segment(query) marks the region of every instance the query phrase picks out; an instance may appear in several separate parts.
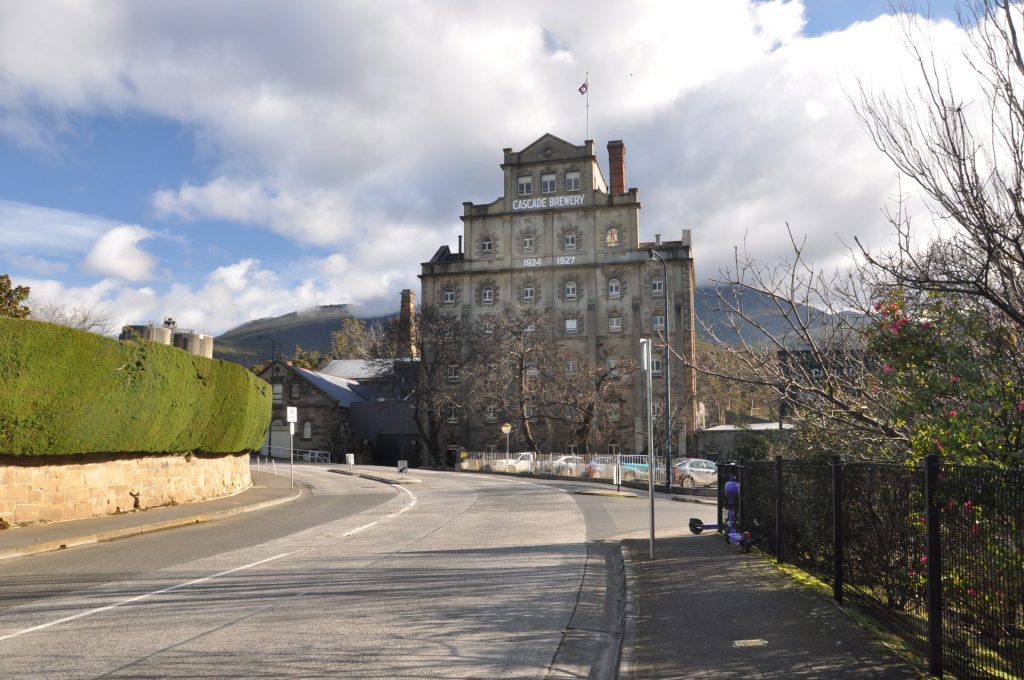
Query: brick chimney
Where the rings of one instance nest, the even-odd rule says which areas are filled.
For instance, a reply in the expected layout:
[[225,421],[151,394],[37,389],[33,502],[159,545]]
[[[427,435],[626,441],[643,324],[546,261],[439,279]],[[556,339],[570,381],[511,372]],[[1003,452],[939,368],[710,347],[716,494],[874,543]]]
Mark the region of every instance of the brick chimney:
[[399,316],[399,328],[402,345],[398,351],[403,354],[407,351],[410,358],[418,358],[415,318],[415,297],[413,292],[409,289],[404,289],[401,293],[401,300]]
[[607,146],[609,159],[610,181],[610,194],[622,194],[626,192],[625,166],[625,148],[622,140],[614,140],[608,142]]

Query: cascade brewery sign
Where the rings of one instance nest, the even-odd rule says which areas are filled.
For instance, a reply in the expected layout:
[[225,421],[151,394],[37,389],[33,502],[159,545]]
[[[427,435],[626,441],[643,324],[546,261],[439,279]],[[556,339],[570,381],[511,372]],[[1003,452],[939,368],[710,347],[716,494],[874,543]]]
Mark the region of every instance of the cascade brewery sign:
[[540,209],[562,207],[569,207],[582,206],[584,202],[584,197],[580,194],[574,194],[521,199],[514,199],[512,203],[512,209],[515,211]]

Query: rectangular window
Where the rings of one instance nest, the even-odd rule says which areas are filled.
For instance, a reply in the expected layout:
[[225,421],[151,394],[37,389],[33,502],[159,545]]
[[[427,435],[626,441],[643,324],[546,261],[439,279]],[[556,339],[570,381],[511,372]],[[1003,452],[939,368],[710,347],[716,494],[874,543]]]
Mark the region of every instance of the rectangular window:
[[567,335],[573,335],[577,333],[577,319],[565,319],[565,331]]
[[566,373],[571,375],[576,373],[578,369],[578,365],[576,360],[566,360]]
[[577,245],[577,237],[575,232],[567,232],[564,236],[564,247],[568,250],[572,250],[576,249]]
[[579,450],[578,444],[569,444],[566,450],[568,455],[578,455]]
[[447,408],[446,421],[447,423],[452,424],[458,423],[459,420],[458,415],[458,407],[453,405]]
[[526,284],[523,289],[523,298],[524,302],[533,302],[535,299],[535,287],[531,284]]
[[565,299],[575,299],[577,296],[577,291],[576,284],[574,281],[570,281],[565,284]]
[[312,440],[312,424],[310,421],[306,421],[303,423],[302,436],[302,440]]
[[518,195],[528,195],[532,193],[532,177],[528,175],[518,177]]
[[482,304],[493,304],[493,287],[487,286],[482,289]]
[[454,289],[450,288],[445,288],[443,292],[443,304],[455,304],[455,293]]
[[533,234],[527,234],[523,236],[523,248],[524,252],[530,253],[534,252],[535,246],[535,239]]
[[665,317],[662,315],[654,315],[652,318],[652,328],[655,330],[664,330],[665,326]]
[[491,454],[495,454],[497,453],[497,449],[496,445],[492,444],[490,444],[485,446],[486,453]]
[[614,333],[621,333],[622,329],[622,317],[609,317],[609,332]]
[[497,418],[497,409],[494,404],[490,404],[486,406],[485,415],[485,419],[489,422],[496,422]]
[[541,179],[542,193],[553,193],[555,190],[556,182],[556,178],[555,174],[542,174]]
[[454,384],[459,382],[459,368],[458,364],[449,364],[447,368],[447,383]]
[[292,383],[291,388],[291,399],[298,399],[300,396],[300,383]]
[[482,254],[493,254],[493,242],[489,237],[481,242],[481,250]]
[[664,294],[664,280],[660,277],[656,277],[652,280],[651,284],[652,296],[660,296]]
[[620,421],[621,417],[621,406],[617,403],[610,403],[609,406],[609,419],[614,422]]
[[527,405],[525,409],[526,414],[526,418],[531,419],[536,418],[537,414],[536,407],[533,405]]
[[609,455],[619,455],[620,451],[620,446],[618,442],[611,442],[608,446],[608,451]]
[[580,172],[567,172],[565,176],[565,191],[580,191],[581,186],[580,183]]
[[529,323],[524,329],[524,334],[528,335],[534,333],[536,330],[536,325],[533,323]]
[[651,371],[652,375],[661,375],[662,369],[662,363],[661,358],[653,357],[651,359]]
[[274,405],[280,405],[283,401],[283,384],[272,384],[272,401]]

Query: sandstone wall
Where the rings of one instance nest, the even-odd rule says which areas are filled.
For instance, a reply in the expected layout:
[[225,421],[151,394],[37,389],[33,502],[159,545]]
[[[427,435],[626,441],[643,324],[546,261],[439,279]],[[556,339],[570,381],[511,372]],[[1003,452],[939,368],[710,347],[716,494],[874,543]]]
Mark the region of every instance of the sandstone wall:
[[191,502],[233,494],[252,486],[248,453],[232,454],[107,455],[24,457],[0,456],[0,518],[11,525],[69,520],[130,511],[136,506],[133,494],[138,495],[138,507],[142,509]]

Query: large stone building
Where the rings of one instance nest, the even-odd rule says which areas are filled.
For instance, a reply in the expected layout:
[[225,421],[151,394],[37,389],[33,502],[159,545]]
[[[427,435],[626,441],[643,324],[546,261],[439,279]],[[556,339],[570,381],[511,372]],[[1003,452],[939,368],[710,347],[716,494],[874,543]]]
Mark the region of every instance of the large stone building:
[[[549,315],[548,332],[594,362],[640,360],[640,338],[660,336],[667,322],[673,351],[692,365],[694,354],[694,269],[689,230],[681,230],[680,239],[640,242],[640,200],[637,188],[626,188],[625,149],[621,141],[609,141],[610,184],[605,181],[591,140],[578,147],[548,133],[521,151],[504,150],[502,196],[487,204],[464,203],[464,232],[456,252],[443,245],[421,269],[422,302],[459,319],[461,328],[471,329],[481,318],[513,304],[546,310]],[[630,453],[646,449],[643,379],[624,377],[618,391],[626,396],[600,432],[598,451]],[[442,444],[448,449],[503,450],[507,442],[499,427],[505,418],[516,428],[515,417],[504,414],[498,419],[467,400],[443,422]],[[670,363],[675,425],[673,450],[677,456],[694,424],[695,372],[676,359]],[[548,430],[544,443],[546,450],[571,452],[577,449],[568,428]],[[664,347],[654,352],[654,380],[659,404],[663,402]]]

